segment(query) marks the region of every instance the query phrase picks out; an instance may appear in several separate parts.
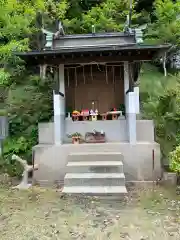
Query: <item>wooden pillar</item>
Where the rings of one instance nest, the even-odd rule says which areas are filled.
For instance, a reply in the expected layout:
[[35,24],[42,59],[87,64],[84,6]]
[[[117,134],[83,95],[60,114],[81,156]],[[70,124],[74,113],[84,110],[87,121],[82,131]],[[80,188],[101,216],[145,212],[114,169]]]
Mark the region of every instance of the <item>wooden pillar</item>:
[[65,97],[65,88],[64,73],[64,64],[60,64],[59,67],[59,93],[60,91],[63,95],[64,94]]
[[124,62],[124,95],[126,96],[127,91],[128,93],[129,87],[129,63],[128,62]]
[[128,66],[129,78],[129,92],[134,92],[134,75],[133,62],[129,62]]

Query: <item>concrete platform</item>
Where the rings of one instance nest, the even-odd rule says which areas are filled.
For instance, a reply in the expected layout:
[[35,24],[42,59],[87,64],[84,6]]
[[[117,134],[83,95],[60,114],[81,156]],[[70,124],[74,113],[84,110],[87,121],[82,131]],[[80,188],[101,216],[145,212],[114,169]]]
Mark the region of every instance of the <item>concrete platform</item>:
[[75,166],[73,167],[78,166],[78,167],[85,166],[115,166],[120,167],[118,166],[123,166],[123,163],[120,161],[90,161],[92,162],[87,161],[85,162],[68,162],[67,166],[69,167],[71,166]]
[[66,186],[125,186],[125,178],[124,173],[68,173],[65,175],[64,184]]
[[74,161],[72,162],[68,162],[67,166],[68,168],[68,172],[71,173],[94,173],[108,173],[123,172],[123,163],[120,161],[80,161],[76,162]]
[[86,187],[88,186],[83,187],[85,186],[65,186],[63,190],[64,193],[77,194],[90,194],[99,195],[104,194],[102,195],[111,194],[126,194],[127,192],[126,187],[124,186],[95,186],[97,187],[92,186]]
[[90,152],[92,151],[83,152],[79,151],[81,152],[73,152],[68,155],[68,161],[100,161],[121,161],[123,160],[123,156],[120,151],[116,152],[108,152],[102,151],[104,152],[98,151]]
[[[35,182],[40,183],[45,183],[49,186],[58,181],[63,184],[65,175],[69,171],[67,166],[68,162],[79,162],[76,158],[72,161],[68,160],[68,155],[74,153],[79,153],[92,152],[94,153],[99,152],[103,152],[110,153],[117,152],[123,156],[123,160],[118,158],[118,162],[123,162],[123,171],[125,175],[127,181],[150,181],[155,180],[161,177],[160,147],[158,143],[152,142],[138,142],[135,144],[131,144],[127,142],[120,142],[116,143],[108,142],[110,143],[88,144],[81,144],[77,145],[73,144],[56,145],[44,144],[38,145],[34,147],[35,155],[35,164],[39,164],[39,168],[34,174],[34,178]],[[154,173],[151,167],[153,167],[152,160],[152,150],[154,150]],[[95,162],[100,160],[92,158],[94,160],[86,160],[81,162]],[[110,156],[105,162],[114,162],[114,158],[113,160]],[[101,169],[96,169],[95,172],[97,172]]]

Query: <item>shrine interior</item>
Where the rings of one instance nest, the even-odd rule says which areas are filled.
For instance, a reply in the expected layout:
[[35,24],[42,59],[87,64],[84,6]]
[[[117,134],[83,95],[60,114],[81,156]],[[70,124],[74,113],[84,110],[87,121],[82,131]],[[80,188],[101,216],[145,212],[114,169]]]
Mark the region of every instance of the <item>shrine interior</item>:
[[[124,73],[123,64],[119,63],[110,64],[100,63],[95,63],[93,64],[65,66],[65,94],[66,114],[74,112],[72,111],[77,111],[81,113],[81,111],[85,110],[90,112],[92,110],[93,112],[97,111],[99,116],[113,110],[120,111],[124,112],[124,79],[123,75]],[[83,120],[82,118],[77,120]]]

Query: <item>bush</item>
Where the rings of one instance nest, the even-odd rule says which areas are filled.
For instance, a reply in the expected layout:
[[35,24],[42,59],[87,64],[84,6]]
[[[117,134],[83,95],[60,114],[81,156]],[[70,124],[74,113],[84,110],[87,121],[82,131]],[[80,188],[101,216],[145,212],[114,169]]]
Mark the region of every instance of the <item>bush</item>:
[[172,86],[171,86],[167,84],[165,88],[164,87],[164,92],[159,93],[159,96],[154,96],[150,97],[145,101],[147,102],[143,102],[143,114],[145,118],[154,120],[155,125],[156,141],[161,145],[162,160],[164,164],[168,164],[167,159],[168,161],[169,153],[172,152],[180,143],[180,110],[179,112],[180,106],[180,84],[176,79],[176,82],[173,82]]
[[5,159],[5,158],[1,156],[0,159],[0,173],[7,173],[8,175],[8,176],[12,177],[16,177],[21,178],[23,172],[23,168],[19,162],[15,161],[13,161],[9,158]]
[[[45,80],[41,80],[38,76],[21,76],[22,79],[18,79],[18,82],[10,87],[8,93],[5,103],[6,111],[8,113],[9,129],[9,137],[4,143],[3,154],[3,158],[0,159],[0,171],[8,173],[11,176],[21,176],[22,168],[20,164],[15,161],[11,160],[13,154],[16,154],[21,157],[28,161],[28,163],[32,163],[32,147],[37,144],[38,134],[38,122],[48,121],[51,119],[53,111],[52,108],[52,80],[50,77]],[[4,110],[1,114],[4,115]]]
[[14,138],[8,139],[4,142],[3,151],[3,155],[0,159],[0,172],[7,173],[8,173],[8,175],[12,177],[16,176],[20,177],[22,174],[22,167],[20,163],[16,161],[12,161],[12,155],[15,154],[25,158],[29,162],[31,162],[31,151],[32,143],[28,140],[23,137],[18,137],[20,138]]
[[179,176],[180,170],[180,146],[177,146],[176,149],[169,154],[170,165],[170,169],[177,173]]

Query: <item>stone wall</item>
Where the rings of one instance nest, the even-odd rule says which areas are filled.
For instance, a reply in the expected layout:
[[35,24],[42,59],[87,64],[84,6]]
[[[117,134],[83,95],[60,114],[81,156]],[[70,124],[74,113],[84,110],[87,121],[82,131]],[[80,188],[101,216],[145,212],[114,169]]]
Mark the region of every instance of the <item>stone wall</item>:
[[[71,134],[75,132],[79,132],[80,133],[84,136],[87,131],[91,131],[94,129],[98,130],[96,131],[101,131],[101,130],[105,131],[108,143],[109,142],[127,142],[128,140],[128,134],[126,126],[126,120],[122,120],[92,121],[87,121],[73,122],[70,120],[66,119],[65,124],[65,131],[64,142],[67,143],[71,141],[72,140],[68,139],[67,134]],[[136,123],[136,128],[137,132],[136,133],[138,142],[154,142],[154,125],[152,120],[137,120]],[[39,126],[39,144],[53,144],[54,142],[54,123],[50,122],[51,123],[40,123]]]

